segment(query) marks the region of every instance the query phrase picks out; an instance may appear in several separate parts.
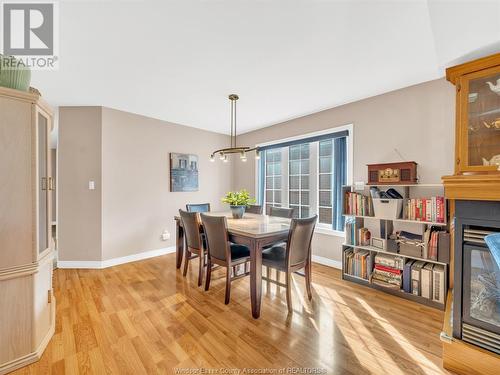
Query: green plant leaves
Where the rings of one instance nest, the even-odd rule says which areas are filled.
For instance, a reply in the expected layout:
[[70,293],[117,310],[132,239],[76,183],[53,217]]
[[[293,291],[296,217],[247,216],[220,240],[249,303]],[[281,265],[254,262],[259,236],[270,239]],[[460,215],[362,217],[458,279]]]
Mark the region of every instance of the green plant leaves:
[[250,193],[245,189],[240,190],[242,191],[236,192],[228,192],[224,198],[222,198],[222,202],[227,203],[233,206],[248,206],[251,204],[256,202],[256,200],[255,199],[250,197]]

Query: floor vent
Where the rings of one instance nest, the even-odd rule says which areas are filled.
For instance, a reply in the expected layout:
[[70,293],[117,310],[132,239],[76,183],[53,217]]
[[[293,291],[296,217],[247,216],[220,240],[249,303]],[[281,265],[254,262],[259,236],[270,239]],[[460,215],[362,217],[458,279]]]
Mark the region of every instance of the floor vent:
[[500,335],[484,330],[480,328],[463,323],[462,326],[462,339],[467,342],[491,351],[495,353],[500,354]]

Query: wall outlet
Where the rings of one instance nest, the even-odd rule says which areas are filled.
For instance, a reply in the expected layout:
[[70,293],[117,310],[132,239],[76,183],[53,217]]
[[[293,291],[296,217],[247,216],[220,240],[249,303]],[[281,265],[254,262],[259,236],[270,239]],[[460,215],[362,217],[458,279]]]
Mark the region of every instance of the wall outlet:
[[166,230],[162,233],[161,237],[162,241],[166,241],[170,239],[170,234],[168,230]]

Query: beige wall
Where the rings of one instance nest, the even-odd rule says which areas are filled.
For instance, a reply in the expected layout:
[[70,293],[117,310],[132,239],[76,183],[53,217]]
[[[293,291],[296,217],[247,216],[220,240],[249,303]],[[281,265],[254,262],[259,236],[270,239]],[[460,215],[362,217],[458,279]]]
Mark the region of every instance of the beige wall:
[[[101,240],[101,107],[61,107],[59,112],[58,187],[58,211],[58,238],[59,260],[64,261],[99,261],[102,255]],[[96,190],[88,190],[88,180],[96,181]]]
[[[170,123],[111,109],[103,108],[102,149],[102,166],[103,184],[102,207],[102,231],[103,259],[109,259],[175,245],[175,228],[173,218],[188,202],[210,202],[213,210],[223,209],[220,199],[231,187],[231,166],[224,163],[211,163],[208,157],[213,150],[226,146],[229,142],[228,136]],[[169,152],[191,153],[199,155],[199,192],[169,192]],[[166,229],[171,233],[171,239],[165,242],[160,240],[161,233]]]
[[[454,143],[454,86],[441,79],[413,86],[356,102],[320,112],[245,134],[239,137],[238,143],[251,146],[256,144],[317,131],[347,124],[354,124],[354,148],[353,177],[354,181],[367,181],[367,164],[372,163],[402,161],[394,149],[398,149],[406,160],[413,160],[418,163],[419,174],[422,183],[431,183],[440,182],[440,176],[453,173]],[[313,243],[313,254],[339,261],[341,257],[341,245],[343,238],[320,234],[316,234]],[[245,188],[255,192],[255,163],[233,163],[233,189]]]
[[[174,215],[189,202],[210,202],[214,210],[223,209],[220,199],[231,186],[231,165],[220,163],[210,163],[208,157],[213,150],[226,146],[229,142],[228,136],[166,122],[111,109],[98,107],[61,107],[60,112],[59,164],[59,211],[59,261],[100,261],[175,246],[175,234]],[[169,152],[191,153],[199,155],[199,192],[179,193],[169,193]],[[166,228],[171,234],[170,241],[161,241],[161,235]],[[88,190],[88,182],[92,178],[96,183],[96,190]]]

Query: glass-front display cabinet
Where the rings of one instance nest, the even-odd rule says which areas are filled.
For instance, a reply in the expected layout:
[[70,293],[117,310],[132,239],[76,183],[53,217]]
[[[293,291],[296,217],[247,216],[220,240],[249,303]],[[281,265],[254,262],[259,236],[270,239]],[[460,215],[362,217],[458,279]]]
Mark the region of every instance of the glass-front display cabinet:
[[500,55],[494,55],[487,59],[483,59],[480,64],[458,66],[455,71],[451,67],[451,75],[448,71],[448,79],[455,84],[457,92],[457,119],[456,168],[455,173],[463,174],[474,173],[500,173]]

